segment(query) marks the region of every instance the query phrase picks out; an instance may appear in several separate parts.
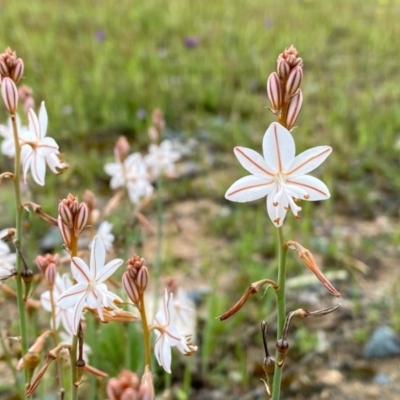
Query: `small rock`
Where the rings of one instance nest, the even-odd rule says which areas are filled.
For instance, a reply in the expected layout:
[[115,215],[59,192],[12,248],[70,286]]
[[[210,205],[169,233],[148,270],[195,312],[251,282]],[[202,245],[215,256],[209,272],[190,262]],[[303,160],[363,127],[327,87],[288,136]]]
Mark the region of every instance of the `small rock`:
[[395,333],[389,326],[383,326],[376,329],[369,340],[367,342],[364,348],[364,357],[368,359],[377,358],[383,358],[395,356],[400,355],[400,342]]
[[384,373],[378,373],[373,379],[373,383],[380,385],[387,385],[390,383],[390,379],[388,375]]

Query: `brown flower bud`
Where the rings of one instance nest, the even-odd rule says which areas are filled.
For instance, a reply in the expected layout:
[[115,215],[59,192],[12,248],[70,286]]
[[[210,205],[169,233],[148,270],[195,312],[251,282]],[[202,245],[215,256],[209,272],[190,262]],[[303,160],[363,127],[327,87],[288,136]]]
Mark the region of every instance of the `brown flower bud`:
[[40,361],[40,355],[38,352],[34,352],[28,351],[23,357],[23,366],[27,369],[31,371],[35,371],[33,370],[39,365]]
[[285,86],[287,94],[291,95],[295,94],[298,89],[299,89],[303,75],[303,72],[301,67],[299,66],[295,66],[291,71],[286,82],[286,86]]
[[18,93],[17,88],[14,82],[11,78],[5,77],[4,79],[3,77],[1,84],[2,94],[3,100],[8,111],[11,115],[15,115],[17,109],[18,103]]
[[273,110],[276,111],[280,110],[282,106],[283,100],[282,82],[281,81],[277,73],[273,71],[270,75],[267,82],[267,94],[272,106]]
[[132,388],[128,388],[126,389],[125,389],[120,398],[120,400],[139,400],[139,398],[142,399],[139,396],[138,392],[134,389]]
[[301,90],[299,89],[297,93],[293,95],[290,101],[288,108],[286,122],[286,126],[289,131],[294,125],[301,109],[303,100],[303,96]]
[[284,50],[284,52],[279,55],[278,60],[278,64],[280,59],[281,60],[285,60],[288,65],[289,65],[290,69],[295,68],[293,67],[298,66],[302,67],[303,65],[302,59],[299,57],[299,53],[296,48],[292,45],[290,47]]
[[67,227],[72,228],[74,223],[73,218],[73,214],[68,204],[62,201],[59,205],[58,209],[59,215],[59,219],[61,219],[62,223],[66,225]]

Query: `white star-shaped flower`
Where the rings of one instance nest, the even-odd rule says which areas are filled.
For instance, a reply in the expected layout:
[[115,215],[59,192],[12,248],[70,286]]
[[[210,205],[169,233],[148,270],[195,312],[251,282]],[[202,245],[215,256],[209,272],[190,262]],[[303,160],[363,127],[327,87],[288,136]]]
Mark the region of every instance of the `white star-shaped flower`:
[[315,147],[295,156],[295,142],[289,131],[279,124],[274,122],[270,125],[263,138],[263,156],[253,150],[242,147],[236,147],[233,151],[243,167],[252,174],[238,180],[227,190],[225,197],[229,200],[239,202],[248,202],[267,196],[267,209],[269,217],[278,228],[282,225],[289,207],[296,217],[301,209],[296,203],[297,200],[315,201],[328,199],[330,195],[328,188],[322,181],[306,174],[319,166],[330,154],[333,150],[328,146],[321,146]]
[[163,367],[166,372],[171,373],[171,348],[176,347],[182,353],[187,355],[192,353],[197,350],[197,346],[194,346],[190,343],[185,335],[180,333],[176,327],[171,324],[174,318],[174,313],[173,294],[168,295],[167,291],[165,290],[163,301],[163,307],[155,316],[153,328],[157,337],[154,348],[154,352],[159,365]]
[[64,309],[73,308],[72,320],[71,322],[73,333],[76,334],[77,332],[82,313],[85,306],[92,309],[97,309],[100,319],[104,321],[103,308],[117,308],[114,301],[123,302],[118,296],[108,290],[106,284],[102,283],[111,276],[124,261],[121,259],[115,259],[105,264],[106,254],[105,246],[99,237],[95,236],[91,251],[90,262],[90,268],[80,257],[73,257],[71,263],[71,268],[72,274],[77,283],[73,286],[62,293],[57,302],[58,306]]
[[46,162],[49,167],[54,173],[59,173],[58,169],[64,169],[68,166],[59,159],[59,147],[54,139],[46,136],[48,121],[47,113],[44,102],[42,101],[38,117],[32,109],[30,109],[28,115],[29,129],[20,134],[21,146],[21,157],[23,169],[24,180],[26,181],[27,171],[31,170],[32,176],[36,183],[43,186],[45,182]]
[[175,162],[180,158],[180,154],[175,150],[174,150],[172,142],[169,140],[165,140],[159,144],[161,145],[151,144],[149,147],[149,153],[145,157],[145,161],[150,171],[152,178],[155,179],[161,174],[164,173],[167,175],[173,175],[175,168]]
[[133,204],[138,204],[142,198],[148,197],[153,193],[153,188],[149,180],[147,169],[146,165],[140,153],[133,153],[126,158],[122,163],[119,162],[106,164],[104,168],[106,173],[112,177],[110,183],[111,189],[116,189],[120,187],[126,187],[127,189],[130,200]]
[[[68,333],[72,335],[73,332],[71,323],[72,321],[72,309],[62,309],[57,305],[57,301],[62,293],[63,293],[68,289],[73,286],[72,283],[67,274],[64,274],[61,276],[57,273],[55,280],[55,283],[53,287],[53,298],[55,313],[55,321],[56,327],[53,326],[53,321],[51,318],[51,325],[50,323],[52,329],[58,329],[60,322]],[[51,294],[49,290],[42,294],[40,299],[43,308],[48,312],[52,312],[52,307]]]
[[[113,225],[107,221],[102,221],[99,226],[97,230],[97,235],[99,236],[103,243],[107,251],[111,250],[113,246],[113,243],[115,238],[112,232]],[[89,249],[90,247],[91,249],[94,242],[94,238],[89,244]]]

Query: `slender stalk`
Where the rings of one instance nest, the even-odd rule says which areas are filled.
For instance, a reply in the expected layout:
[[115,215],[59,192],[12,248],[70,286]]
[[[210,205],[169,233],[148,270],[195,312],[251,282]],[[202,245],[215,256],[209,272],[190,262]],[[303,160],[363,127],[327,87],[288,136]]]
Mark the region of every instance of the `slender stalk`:
[[[286,316],[286,299],[285,295],[286,277],[286,260],[287,248],[284,244],[283,233],[282,227],[277,229],[278,264],[278,288],[276,291],[277,311],[277,341],[282,337],[284,323]],[[272,400],[279,400],[280,395],[282,372],[283,366],[277,363],[275,367],[272,394]],[[277,352],[276,357],[276,361],[280,358]]]
[[[56,315],[53,287],[51,287],[49,291],[50,291],[51,314],[52,324],[52,335],[55,347],[57,347],[59,343],[58,342],[58,336],[56,328]],[[60,394],[64,393],[64,381],[62,359],[58,356],[56,362],[57,367],[58,381],[59,386]]]
[[[21,148],[19,140],[17,123],[15,115],[11,115],[11,119],[13,131],[15,146],[14,173],[13,179],[16,210],[16,239],[21,249],[22,246],[22,208],[21,203],[20,180],[20,164]],[[25,304],[23,300],[24,293],[23,292],[23,284],[21,275],[23,267],[22,258],[19,252],[17,252],[16,259],[16,268],[18,273],[15,277],[16,281],[17,297],[17,303],[19,319],[21,342],[22,354],[26,354],[28,350],[28,339],[27,334],[26,313]],[[28,376],[27,369],[24,369],[25,373],[25,383],[27,383]]]
[[138,309],[140,313],[144,339],[145,362],[145,365],[148,365],[151,370],[151,352],[150,331],[148,325],[146,312],[144,304],[144,294],[140,292],[139,297],[140,301],[140,305]]
[[154,308],[154,316],[156,313],[159,296],[160,283],[161,271],[161,256],[163,235],[162,226],[163,207],[162,200],[162,178],[161,173],[157,179],[156,207],[157,211],[157,235],[156,256],[154,268],[154,285],[155,289]]
[[[77,380],[77,370],[76,366],[77,358],[77,353],[78,335],[73,335],[72,346],[69,352],[70,352],[71,384],[71,400],[78,400],[78,387],[75,383]],[[78,238],[74,237],[71,244],[71,258],[77,256],[78,244]]]

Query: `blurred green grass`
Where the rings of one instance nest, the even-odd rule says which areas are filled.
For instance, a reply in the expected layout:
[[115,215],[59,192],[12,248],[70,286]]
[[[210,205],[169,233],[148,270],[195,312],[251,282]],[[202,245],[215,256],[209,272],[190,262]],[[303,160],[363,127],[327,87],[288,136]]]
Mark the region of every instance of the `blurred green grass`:
[[[209,149],[218,160],[217,168],[226,172],[217,191],[211,193],[206,180],[194,188],[186,177],[176,185],[170,185],[171,199],[176,194],[179,198],[209,196],[222,204],[225,188],[244,173],[232,154],[232,146],[239,144],[261,150],[262,134],[273,119],[265,91],[265,83],[270,72],[274,70],[277,56],[286,47],[294,43],[304,60],[303,107],[295,132],[298,152],[308,147],[324,144],[333,146],[334,152],[322,169],[323,178],[331,189],[333,199],[320,207],[319,215],[339,213],[359,217],[373,217],[382,213],[398,217],[400,114],[398,110],[400,96],[398,52],[396,42],[400,32],[400,1],[346,0],[325,1],[309,0],[250,0],[245,2],[172,0],[110,1],[27,1],[1,0],[0,5],[0,49],[11,46],[26,63],[24,83],[33,88],[36,101],[45,100],[50,119],[49,134],[58,141],[71,167],[60,179],[49,176],[45,191],[41,188],[32,188],[33,194],[41,200],[45,209],[54,210],[59,198],[74,189],[81,194],[86,187],[98,189],[106,187],[108,180],[103,171],[103,164],[112,158],[112,147],[119,134],[125,134],[137,149],[144,149],[148,142],[146,131],[150,123],[151,111],[156,107],[163,108],[169,130],[188,139],[195,138],[202,149],[197,156],[207,174],[215,170],[200,158]],[[225,237],[232,242],[231,255],[217,255],[212,265],[226,265],[235,270],[246,267],[235,283],[239,288],[232,299],[251,281],[260,279],[260,269],[273,255],[274,244],[271,231],[264,244],[263,239],[268,221],[257,216],[265,216],[265,205],[260,202],[251,206],[231,205],[230,218],[217,217],[209,225],[210,234]],[[243,315],[226,327],[208,319],[204,325],[201,367],[205,372],[211,363],[222,359],[221,374],[213,377],[217,381],[230,369],[229,360],[223,358],[224,348],[212,341],[216,334],[240,331]],[[208,301],[217,316],[226,305],[215,293]],[[313,228],[304,217],[298,230],[305,232],[305,242]],[[330,244],[329,252],[335,253],[335,244]],[[265,314],[265,304],[257,314]],[[304,204],[304,215],[311,211]]]
[[[38,102],[45,99],[50,117],[50,134],[59,140],[65,153],[87,154],[87,164],[83,166],[80,156],[71,162],[72,171],[68,176],[77,186],[85,177],[88,185],[100,176],[104,179],[98,154],[109,158],[113,141],[123,132],[141,148],[147,144],[146,132],[152,108],[159,107],[164,109],[169,127],[190,137],[197,136],[199,131],[211,132],[208,141],[217,143],[219,150],[230,151],[234,144],[259,145],[262,133],[273,119],[265,93],[265,83],[279,53],[292,43],[299,49],[304,60],[305,72],[303,87],[305,101],[296,133],[299,148],[319,144],[331,144],[335,151],[328,168],[333,181],[343,180],[336,195],[344,203],[340,211],[352,213],[361,208],[353,202],[363,201],[365,216],[372,216],[376,207],[398,213],[393,197],[395,190],[399,188],[399,151],[395,144],[400,138],[400,115],[397,111],[400,89],[396,82],[400,73],[395,42],[400,33],[398,19],[400,12],[400,1],[377,1],[339,0],[334,2],[261,0],[234,3],[224,0],[199,2],[186,0],[158,1],[75,1],[21,1],[1,0],[0,49],[10,45],[25,61],[26,69],[24,82],[32,87]],[[346,194],[348,181],[354,183],[358,192],[356,200]],[[374,189],[390,197],[383,199],[373,195]],[[195,47],[186,45],[188,38]]]

